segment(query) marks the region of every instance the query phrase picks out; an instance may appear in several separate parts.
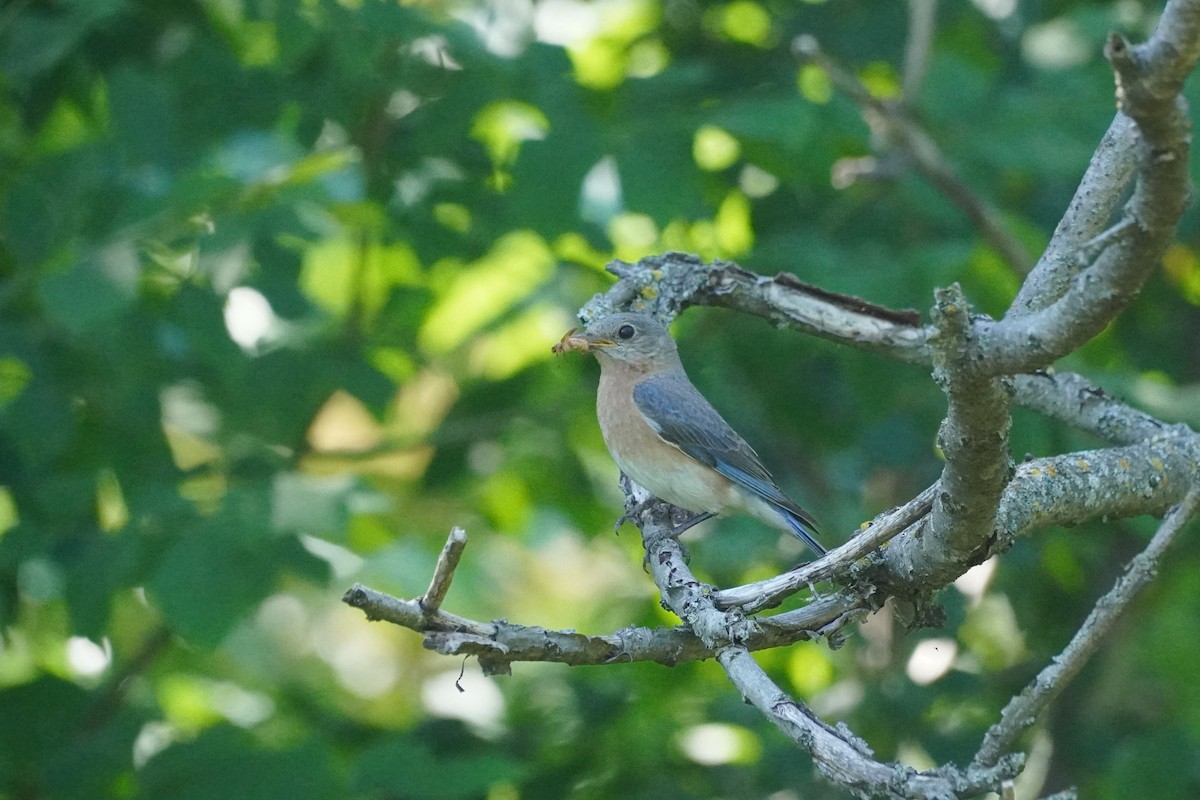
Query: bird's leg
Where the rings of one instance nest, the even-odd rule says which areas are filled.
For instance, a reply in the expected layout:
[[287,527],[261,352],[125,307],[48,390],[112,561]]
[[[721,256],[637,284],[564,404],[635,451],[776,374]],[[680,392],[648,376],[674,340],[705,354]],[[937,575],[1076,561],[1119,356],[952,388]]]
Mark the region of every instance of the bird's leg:
[[690,517],[672,529],[671,536],[677,538],[683,533],[696,525],[713,517],[716,516],[716,512],[710,511],[696,514]]
[[639,516],[659,500],[655,496],[650,496],[636,504],[618,518],[614,525],[614,533],[619,535],[619,530],[622,525],[627,522],[634,522]]

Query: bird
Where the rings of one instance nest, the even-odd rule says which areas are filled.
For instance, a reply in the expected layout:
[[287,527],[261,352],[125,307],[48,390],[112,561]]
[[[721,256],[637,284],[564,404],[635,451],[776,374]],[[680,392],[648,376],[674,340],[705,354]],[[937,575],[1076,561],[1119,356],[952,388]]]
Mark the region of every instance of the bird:
[[728,424],[691,382],[683,369],[676,343],[665,326],[649,315],[638,313],[613,313],[592,320],[583,330],[569,330],[551,349],[557,354],[573,351],[595,354],[601,368],[597,394],[597,416],[605,444],[622,473],[653,495],[694,515],[675,528],[675,535],[728,509],[741,510],[767,524],[796,536],[819,556],[827,552],[816,540],[817,526],[812,516],[782,492],[752,447]]

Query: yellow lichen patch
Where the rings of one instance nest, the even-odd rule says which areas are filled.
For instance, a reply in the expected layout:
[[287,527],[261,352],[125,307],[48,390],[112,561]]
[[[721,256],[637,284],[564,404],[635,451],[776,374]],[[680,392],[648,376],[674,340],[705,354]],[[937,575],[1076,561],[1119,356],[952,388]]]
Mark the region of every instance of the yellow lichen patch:
[[1090,472],[1090,466],[1088,462],[1084,459],[1080,459],[1077,461],[1077,465],[1081,471],[1086,472]]
[[1052,465],[1047,465],[1045,468],[1045,473],[1050,477],[1054,477],[1058,474],[1056,468]]
[[658,292],[655,287],[648,285],[643,287],[640,294],[644,299],[653,300],[658,296]]
[[1118,460],[1118,464],[1124,469],[1128,469],[1130,466],[1130,462],[1126,458],[1122,458]]
[[1155,470],[1161,472],[1165,470],[1165,467],[1163,463],[1160,459],[1156,457],[1151,457],[1150,462]]

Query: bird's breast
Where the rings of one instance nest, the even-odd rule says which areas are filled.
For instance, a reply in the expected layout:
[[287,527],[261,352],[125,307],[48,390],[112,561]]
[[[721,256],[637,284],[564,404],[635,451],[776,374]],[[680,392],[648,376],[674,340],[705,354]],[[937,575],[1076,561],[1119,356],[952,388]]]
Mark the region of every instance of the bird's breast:
[[692,512],[719,512],[730,502],[731,482],[707,466],[686,455],[678,448],[664,441],[649,424],[633,400],[633,387],[642,376],[637,374],[624,374],[625,370],[607,369],[602,371],[597,398],[597,416],[606,445],[617,465],[630,479],[661,499]]

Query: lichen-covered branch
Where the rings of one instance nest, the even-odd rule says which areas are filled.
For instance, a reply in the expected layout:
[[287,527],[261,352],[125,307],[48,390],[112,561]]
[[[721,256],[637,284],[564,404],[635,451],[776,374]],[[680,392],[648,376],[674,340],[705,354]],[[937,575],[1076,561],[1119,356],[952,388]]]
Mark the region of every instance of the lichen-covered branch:
[[948,765],[935,772],[919,772],[898,764],[878,762],[864,742],[843,728],[834,729],[815,716],[799,701],[786,693],[757,665],[745,644],[749,620],[737,609],[722,612],[705,586],[689,571],[680,543],[671,533],[668,510],[661,507],[643,517],[642,529],[648,564],[663,601],[710,648],[741,695],[763,713],[770,722],[811,754],[820,772],[861,797],[908,798],[955,798],[969,796],[997,788],[1002,781],[1018,773],[1024,761],[1018,756],[1003,759],[996,765],[974,768],[968,773]]
[[1148,414],[1132,407],[1110,395],[1081,376],[1067,372],[1044,373],[1017,375],[1014,380],[1016,402],[1045,416],[1116,445],[1132,444],[1170,433],[1180,436],[1186,435],[1191,431],[1184,425],[1170,426]]
[[633,265],[615,260],[607,268],[620,279],[608,292],[591,299],[579,313],[585,321],[619,310],[636,310],[668,321],[688,306],[701,305],[724,307],[765,318],[776,325],[789,327],[823,338],[909,362],[929,364],[928,339],[934,331],[922,325],[919,313],[911,310],[895,311],[853,296],[836,293],[808,284],[785,272],[772,278],[746,271],[732,262],[717,260],[707,265],[694,255],[672,252],[641,259]]
[[[1035,283],[1050,294],[1035,298],[1024,291],[1014,304],[1014,312],[997,322],[979,322],[976,332],[980,360],[994,376],[1042,369],[1097,335],[1137,294],[1149,273],[1157,266],[1190,197],[1188,166],[1192,127],[1181,92],[1183,81],[1200,58],[1200,6],[1193,2],[1169,2],[1154,34],[1145,44],[1134,46],[1114,33],[1104,49],[1117,77],[1117,104],[1136,130],[1121,128],[1123,146],[1135,152],[1136,187],[1124,207],[1124,220],[1114,226],[1096,257],[1079,256],[1083,234],[1098,217],[1079,217],[1080,229],[1060,229],[1061,239],[1075,243],[1069,256],[1046,265],[1047,273],[1035,275]],[[1102,203],[1124,186],[1112,186],[1101,195]]]
[[947,395],[947,413],[938,432],[938,443],[945,459],[939,492],[934,499],[929,525],[924,536],[907,538],[896,545],[902,550],[916,550],[906,561],[918,569],[911,578],[925,584],[939,586],[984,559],[985,545],[992,534],[995,512],[1012,467],[1008,436],[1011,425],[1011,388],[1009,382],[981,373],[972,358],[970,309],[958,285],[938,291],[933,315],[939,332],[933,343],[934,379]]

